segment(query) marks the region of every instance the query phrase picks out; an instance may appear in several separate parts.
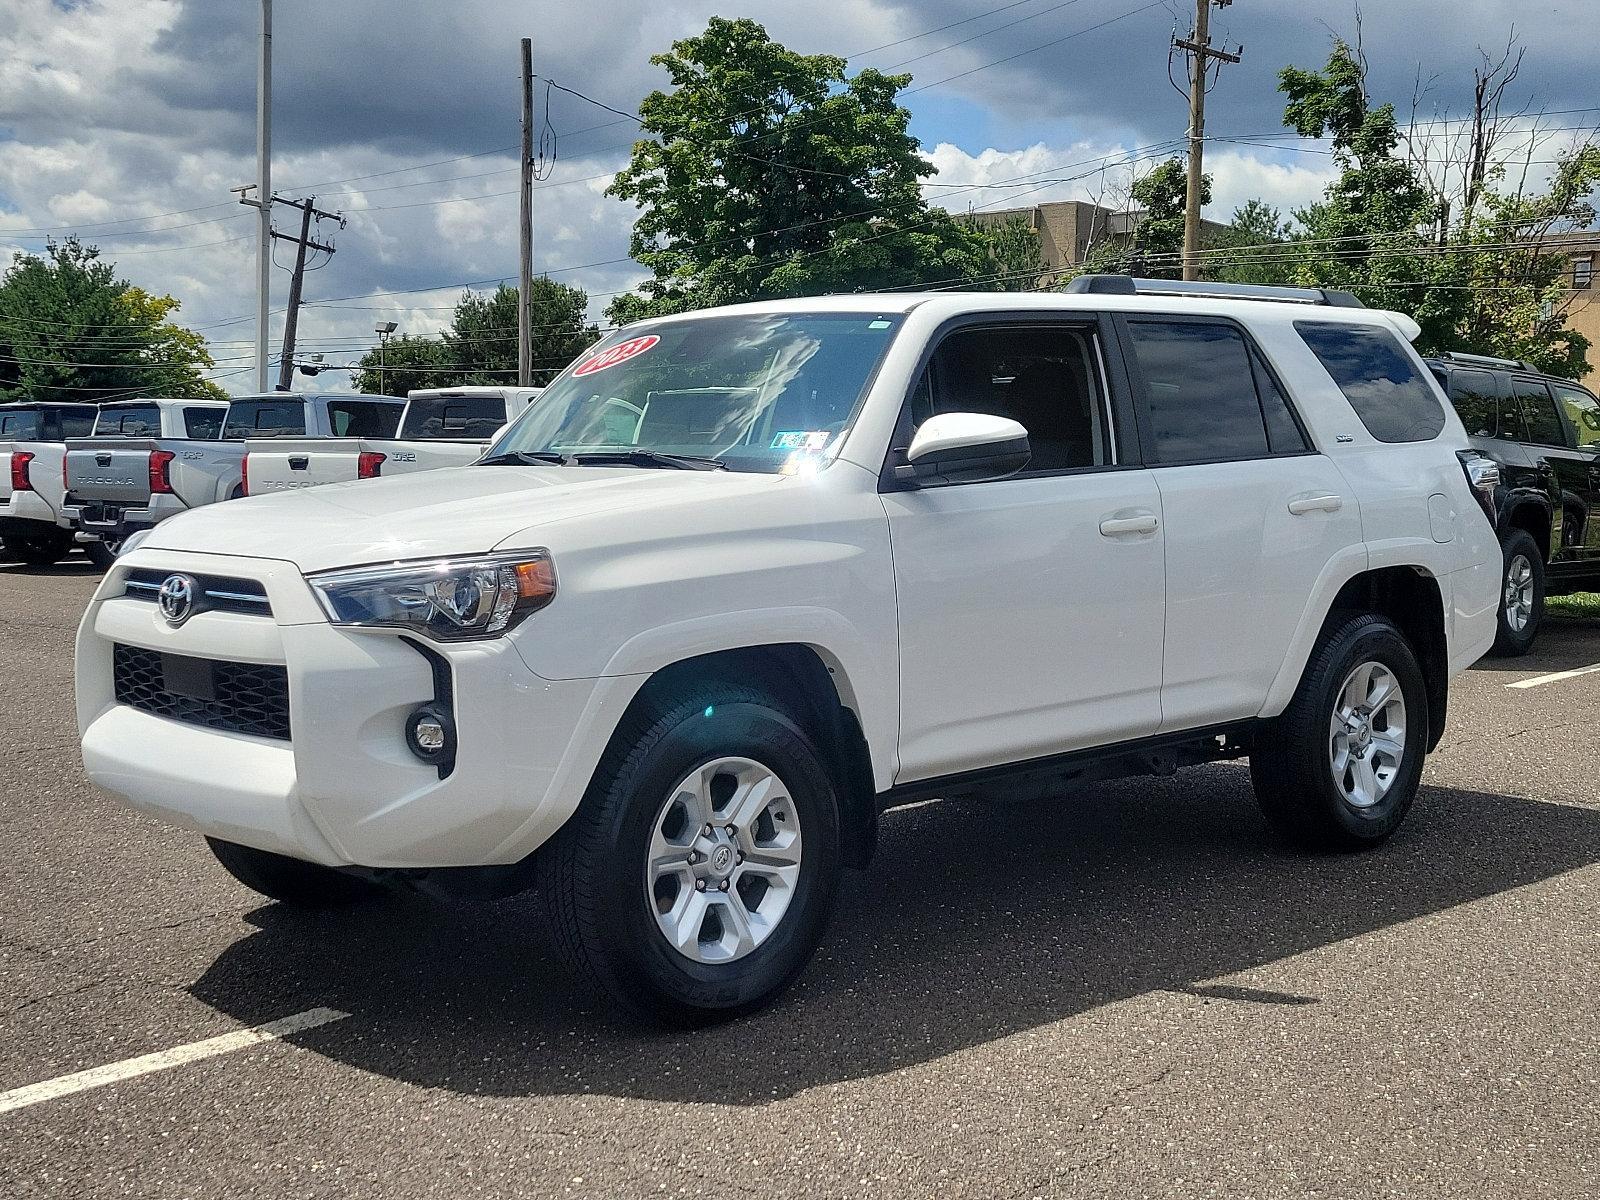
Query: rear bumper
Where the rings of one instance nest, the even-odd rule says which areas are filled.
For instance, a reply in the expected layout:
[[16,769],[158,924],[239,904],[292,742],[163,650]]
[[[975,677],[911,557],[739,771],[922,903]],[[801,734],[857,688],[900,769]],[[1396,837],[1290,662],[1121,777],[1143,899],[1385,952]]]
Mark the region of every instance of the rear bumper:
[[60,526],[57,515],[44,498],[35,491],[14,491],[6,501],[0,503],[0,534],[25,535],[34,535],[47,532]]
[[[286,563],[137,550],[114,567],[84,617],[77,644],[77,700],[84,766],[93,781],[140,811],[196,832],[325,864],[415,868],[502,864],[523,859],[559,828],[575,808],[604,744],[602,716],[625,705],[632,691],[613,680],[547,681],[532,673],[507,641],[434,648],[449,663],[458,740],[455,768],[444,778],[412,754],[404,740],[404,720],[417,706],[436,698],[430,661],[401,638],[387,633],[343,631],[325,623],[298,571]],[[194,657],[285,665],[288,679],[291,740],[286,741],[200,727],[117,702],[112,660],[117,643]],[[176,630],[166,627],[152,602],[122,596],[121,577],[133,565],[252,577],[264,584],[274,616],[202,611]]]
[[100,502],[73,496],[63,507],[63,524],[68,524],[87,537],[119,539],[138,531],[152,528],[163,520],[189,510],[188,506],[176,495],[155,495],[139,505],[125,507],[113,502]]

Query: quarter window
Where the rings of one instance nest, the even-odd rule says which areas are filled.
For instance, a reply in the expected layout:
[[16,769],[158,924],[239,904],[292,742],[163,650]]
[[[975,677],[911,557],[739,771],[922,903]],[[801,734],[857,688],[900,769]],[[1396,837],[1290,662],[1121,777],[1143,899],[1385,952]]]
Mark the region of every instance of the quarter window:
[[332,400],[327,407],[330,427],[334,436],[387,438],[393,436],[399,423],[400,405],[357,400]]
[[1445,415],[1431,388],[1392,332],[1380,327],[1331,322],[1298,321],[1294,327],[1348,400],[1369,433],[1380,441],[1392,443],[1432,440],[1444,429]]
[[219,436],[227,409],[219,408],[186,407],[183,411],[186,436],[191,439],[204,440],[216,440]]
[[1584,389],[1557,383],[1551,386],[1566,418],[1568,426],[1573,432],[1577,447],[1592,448],[1600,444],[1600,403]]
[[1091,332],[1086,329],[1040,325],[960,329],[941,340],[909,401],[914,425],[933,415],[957,412],[981,413],[1014,419],[1028,431],[1031,456],[1025,475],[1102,466],[1112,462],[1109,434]]
[[1514,399],[1519,411],[1522,428],[1522,440],[1536,444],[1554,446],[1566,446],[1567,442],[1562,423],[1553,405],[1548,388],[1542,383],[1534,380],[1514,379],[1512,385]]

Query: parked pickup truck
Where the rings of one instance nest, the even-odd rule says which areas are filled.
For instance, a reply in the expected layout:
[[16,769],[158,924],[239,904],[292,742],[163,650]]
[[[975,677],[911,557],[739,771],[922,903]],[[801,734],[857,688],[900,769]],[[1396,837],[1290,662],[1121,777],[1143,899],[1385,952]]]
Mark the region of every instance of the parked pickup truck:
[[71,522],[63,516],[65,439],[83,436],[91,431],[97,410],[94,404],[60,403],[29,403],[0,407],[0,540],[8,557],[29,565],[49,565],[65,557],[74,545]]
[[[781,300],[663,317],[616,331],[573,363],[474,465],[212,506],[161,526],[128,548],[90,602],[76,642],[77,713],[87,777],[144,812],[206,836],[225,869],[259,893],[301,906],[356,901],[392,887],[489,895],[536,887],[555,943],[618,1002],[655,1019],[701,1023],[751,1009],[794,979],[819,941],[847,867],[870,861],[880,810],[924,799],[990,795],[976,817],[1025,839],[1074,837],[1076,787],[1243,756],[1269,825],[1309,847],[1364,849],[1393,835],[1416,798],[1425,758],[1444,733],[1451,681],[1495,642],[1502,561],[1490,515],[1499,480],[1410,343],[1419,325],[1339,293],[1082,276],[1064,293],[866,294]],[[1374,890],[1404,889],[1402,855],[1369,861]],[[1324,868],[1305,858],[1307,895]],[[984,867],[1005,887],[1006,860]]]
[[249,445],[245,472],[247,493],[257,495],[466,464],[478,459],[498,432],[527,408],[543,389],[514,387],[463,387],[412,391],[406,399],[395,438],[317,439],[274,439],[270,445]]
[[241,397],[230,402],[154,399],[104,405],[91,439],[74,441],[67,449],[67,511],[89,543],[88,550],[97,563],[108,566],[122,542],[131,532],[150,528],[175,514],[245,494],[243,467],[247,438],[312,436],[327,437],[385,436],[395,430],[403,402],[396,398],[352,393],[272,393]]

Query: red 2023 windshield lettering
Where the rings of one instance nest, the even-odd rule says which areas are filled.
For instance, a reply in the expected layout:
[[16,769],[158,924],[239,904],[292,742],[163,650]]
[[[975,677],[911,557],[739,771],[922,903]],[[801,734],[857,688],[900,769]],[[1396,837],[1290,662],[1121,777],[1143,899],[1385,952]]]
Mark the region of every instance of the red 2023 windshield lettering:
[[578,366],[573,373],[575,377],[593,374],[619,364],[647,351],[659,343],[660,339],[657,335],[644,335],[625,340],[597,354]]

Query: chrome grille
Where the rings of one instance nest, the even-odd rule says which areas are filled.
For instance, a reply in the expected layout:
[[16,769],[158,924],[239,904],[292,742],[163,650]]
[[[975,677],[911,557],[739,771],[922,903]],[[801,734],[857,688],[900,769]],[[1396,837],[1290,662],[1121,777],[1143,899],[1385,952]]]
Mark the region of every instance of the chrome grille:
[[[268,616],[272,611],[263,585],[255,580],[190,572],[180,572],[191,576],[199,586],[196,593],[194,611],[232,611]],[[148,568],[132,568],[126,577],[123,596],[155,603],[162,583],[170,576],[179,572]]]
[[290,738],[287,672],[284,666],[205,659],[116,644],[113,651],[114,691],[118,702],[151,714],[207,728],[283,740]]

